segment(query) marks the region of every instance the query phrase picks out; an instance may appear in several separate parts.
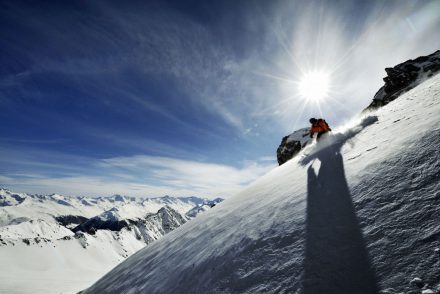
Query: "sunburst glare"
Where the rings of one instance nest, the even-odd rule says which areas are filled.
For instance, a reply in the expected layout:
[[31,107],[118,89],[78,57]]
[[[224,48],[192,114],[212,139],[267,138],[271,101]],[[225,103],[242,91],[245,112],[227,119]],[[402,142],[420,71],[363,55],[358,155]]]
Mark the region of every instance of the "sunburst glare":
[[298,84],[298,91],[300,96],[310,101],[318,102],[323,99],[327,97],[329,93],[330,79],[329,74],[324,71],[310,71],[312,72],[305,73],[301,79]]

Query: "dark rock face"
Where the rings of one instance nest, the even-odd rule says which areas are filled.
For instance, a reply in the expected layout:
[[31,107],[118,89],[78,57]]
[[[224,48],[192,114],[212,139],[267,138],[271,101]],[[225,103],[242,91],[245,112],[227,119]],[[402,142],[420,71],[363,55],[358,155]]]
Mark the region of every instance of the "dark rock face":
[[283,138],[277,150],[277,160],[279,165],[283,164],[292,158],[300,152],[303,147],[312,139],[308,137],[303,137],[303,133],[304,134],[309,131],[309,128],[302,128]]
[[120,231],[124,228],[129,226],[129,222],[126,220],[105,220],[98,218],[92,218],[87,221],[83,223],[72,229],[73,232],[75,233],[79,231],[85,232],[92,235],[96,233],[97,230],[101,230]]
[[285,136],[282,140],[280,145],[277,150],[277,160],[280,166],[286,162],[296,155],[301,149],[301,145],[299,141],[295,141],[287,142],[287,140],[289,136]]
[[88,220],[88,218],[82,216],[70,215],[62,215],[64,216],[59,216],[55,217],[56,221],[61,225],[65,226],[66,227],[72,224],[80,225]]
[[143,228],[148,228],[154,231],[160,231],[163,235],[173,230],[186,222],[186,219],[175,210],[168,206],[163,206],[157,213],[145,215],[145,218],[127,219],[119,219],[110,213],[118,210],[109,210],[110,214],[104,214],[106,217],[99,216],[91,218],[72,229],[73,233],[84,232],[93,235],[99,230],[109,230],[118,232],[125,228],[130,231],[136,227],[138,229],[143,230]]
[[372,103],[364,110],[371,110],[385,105],[392,101],[405,92],[410,90],[428,78],[440,71],[440,50],[439,50],[430,55],[419,57],[413,60],[409,60],[394,67],[385,69],[387,75],[384,79],[385,84],[375,95]]

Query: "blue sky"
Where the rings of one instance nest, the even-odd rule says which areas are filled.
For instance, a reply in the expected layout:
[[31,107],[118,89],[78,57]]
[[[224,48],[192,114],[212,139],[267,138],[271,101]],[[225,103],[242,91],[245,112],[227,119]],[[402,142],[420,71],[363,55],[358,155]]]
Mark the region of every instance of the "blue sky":
[[[277,165],[275,151],[283,136],[306,125],[310,116],[324,116],[332,126],[342,125],[366,107],[383,82],[384,68],[421,55],[429,54],[440,48],[439,1],[69,1],[0,1],[0,186],[31,193],[61,193],[75,195],[108,195],[116,193],[140,196],[191,195],[228,197]],[[319,104],[307,102],[298,95],[298,82],[303,74],[315,70],[330,71],[330,96]]]

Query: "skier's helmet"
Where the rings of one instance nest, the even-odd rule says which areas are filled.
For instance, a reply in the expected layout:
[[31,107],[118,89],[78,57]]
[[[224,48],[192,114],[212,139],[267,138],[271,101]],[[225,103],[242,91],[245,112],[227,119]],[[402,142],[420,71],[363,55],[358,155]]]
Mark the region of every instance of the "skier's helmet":
[[312,123],[312,124],[317,122],[317,119],[315,118],[310,118],[309,122]]

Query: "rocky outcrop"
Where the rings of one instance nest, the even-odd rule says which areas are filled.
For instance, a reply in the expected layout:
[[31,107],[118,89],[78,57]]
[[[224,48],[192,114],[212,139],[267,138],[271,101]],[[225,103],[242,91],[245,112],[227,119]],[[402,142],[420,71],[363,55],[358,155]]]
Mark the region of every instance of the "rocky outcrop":
[[105,212],[100,215],[93,217],[74,228],[71,230],[75,233],[79,231],[85,232],[90,234],[94,234],[97,230],[101,230],[120,231],[121,229],[129,226],[128,220],[123,219],[118,213],[119,210],[117,208],[113,208]]
[[157,214],[157,218],[161,225],[164,234],[169,232],[175,229],[186,222],[186,219],[176,211],[175,210],[168,206],[164,206],[159,210]]
[[292,158],[300,152],[311,139],[309,136],[303,137],[303,136],[310,128],[302,128],[283,138],[277,150],[277,160],[279,165],[283,164]]
[[58,216],[54,217],[57,222],[61,225],[66,227],[69,228],[75,227],[82,224],[88,220],[89,219],[83,216],[73,215],[60,215],[62,216]]
[[180,213],[168,206],[163,206],[157,213],[153,214],[148,214],[144,219],[129,220],[130,225],[127,228],[128,230],[133,231],[135,235],[138,240],[142,240],[146,245],[160,238],[164,235],[172,231],[182,225],[187,221]]
[[428,78],[440,71],[440,50],[439,50],[430,55],[419,57],[413,60],[409,60],[392,68],[385,68],[387,75],[384,79],[385,85],[374,95],[373,102],[364,110],[369,110],[377,108],[387,104],[395,99],[403,93],[410,90]]
[[154,231],[156,235],[163,235],[175,229],[186,222],[185,218],[175,210],[168,206],[164,206],[156,213],[152,213],[148,214],[143,218],[123,219],[118,213],[118,209],[114,208],[86,221],[72,229],[73,233],[82,232],[94,235],[99,230],[106,230],[118,232],[125,228],[130,231],[145,231],[147,232]]

